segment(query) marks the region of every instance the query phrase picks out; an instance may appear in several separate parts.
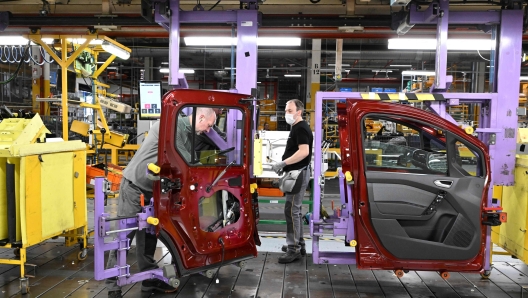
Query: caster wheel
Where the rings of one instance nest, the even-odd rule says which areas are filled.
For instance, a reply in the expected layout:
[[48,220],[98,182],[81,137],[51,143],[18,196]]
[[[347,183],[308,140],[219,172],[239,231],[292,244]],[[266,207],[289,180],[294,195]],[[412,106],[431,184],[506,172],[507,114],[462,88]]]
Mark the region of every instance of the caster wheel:
[[395,270],[394,272],[396,276],[397,277],[401,279],[404,275],[404,271],[402,270]]
[[169,281],[169,285],[170,285],[175,288],[178,288],[180,284],[180,281],[178,279],[174,278],[170,278]]
[[20,281],[20,286],[21,294],[24,295],[29,293],[29,283],[28,278],[21,278]]
[[78,253],[77,257],[79,261],[83,261],[87,259],[88,251],[88,250],[89,249],[85,248],[83,249]]
[[16,257],[20,257],[20,248],[16,248],[15,250],[14,248],[14,254]]
[[441,279],[448,280],[450,276],[450,273],[448,272],[442,272],[441,271],[440,276],[443,278]]
[[481,277],[481,278],[486,279],[488,279],[489,278],[491,274],[491,270],[485,270],[480,273]]

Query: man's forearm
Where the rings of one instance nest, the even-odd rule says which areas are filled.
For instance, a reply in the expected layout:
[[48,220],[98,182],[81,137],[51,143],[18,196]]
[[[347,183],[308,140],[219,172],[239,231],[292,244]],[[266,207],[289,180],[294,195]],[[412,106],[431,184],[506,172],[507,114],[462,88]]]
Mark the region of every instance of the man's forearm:
[[297,163],[301,161],[308,156],[308,152],[304,152],[300,150],[298,150],[291,156],[285,160],[284,160],[287,165],[289,165]]

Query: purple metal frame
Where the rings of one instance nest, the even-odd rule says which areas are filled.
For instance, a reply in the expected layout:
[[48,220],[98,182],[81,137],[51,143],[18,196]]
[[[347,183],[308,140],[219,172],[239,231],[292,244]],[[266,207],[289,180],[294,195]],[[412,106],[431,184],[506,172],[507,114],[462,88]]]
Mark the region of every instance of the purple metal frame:
[[[127,235],[131,230],[137,230],[148,229],[147,232],[154,233],[154,227],[147,223],[147,217],[154,217],[154,210],[151,202],[149,206],[143,207],[144,212],[138,213],[135,218],[131,218],[118,220],[118,230],[125,230],[120,232],[110,230],[109,214],[104,212],[104,195],[103,191],[104,177],[95,177],[94,220],[94,224],[96,228],[96,232],[94,238],[94,276],[96,280],[101,280],[117,276],[117,284],[121,286],[152,278],[158,278],[168,283],[168,279],[164,277],[163,272],[161,268],[133,274],[130,273],[130,267],[126,262],[126,257],[130,244]],[[104,257],[105,251],[117,250],[117,262],[114,268],[105,269],[105,264]],[[117,234],[117,238],[109,242],[105,242],[105,238],[112,234]]]
[[[434,86],[430,91],[440,93],[448,88],[453,77],[446,76],[447,54],[447,38],[448,24],[500,24],[500,40],[497,40],[498,50],[498,58],[491,61],[498,61],[496,77],[491,78],[498,83],[496,92],[484,93],[442,93],[447,102],[433,102],[428,105],[440,116],[454,123],[457,123],[446,111],[446,103],[453,105],[461,103],[480,103],[482,107],[481,117],[477,131],[480,139],[490,146],[492,185],[512,185],[514,181],[513,171],[515,163],[516,137],[517,119],[516,114],[521,53],[523,12],[519,10],[512,10],[477,12],[449,12],[449,4],[447,0],[441,0],[424,11],[417,11],[416,6],[411,5],[409,24],[438,24],[437,37],[436,74]],[[356,252],[342,252],[320,251],[318,242],[324,228],[329,226],[320,219],[321,189],[324,177],[322,171],[322,134],[315,134],[314,147],[314,177],[317,183],[313,191],[314,209],[310,226],[313,239],[313,262],[320,264],[326,263],[337,264],[356,264]],[[361,93],[353,92],[317,92],[315,99],[315,131],[322,131],[322,108],[324,100],[337,100],[349,98],[361,98]],[[338,223],[333,226],[334,235],[346,235],[346,241],[354,240],[354,229],[353,206],[347,206]],[[342,198],[345,191],[348,197],[348,201],[352,202],[351,186],[344,184],[343,174],[339,173]],[[491,229],[487,229],[486,246],[488,253],[491,248]],[[491,270],[489,252],[485,257],[484,270]],[[489,190],[488,206],[492,206],[492,189]]]
[[[261,18],[256,6],[248,3],[249,10],[229,11],[179,11],[179,0],[170,0],[169,7],[162,7],[166,2],[155,2],[155,21],[161,26],[169,31],[169,83],[174,89],[189,88],[184,75],[179,73],[180,23],[236,23],[238,40],[236,60],[237,77],[236,84],[236,92],[244,94],[251,94],[251,89],[257,87],[257,44],[258,28]],[[131,275],[129,271],[130,266],[126,264],[126,252],[129,246],[126,232],[118,232],[118,239],[108,243],[104,243],[104,238],[109,230],[109,223],[104,221],[108,216],[104,211],[104,195],[102,191],[102,179],[96,180],[95,221],[98,226],[98,233],[95,239],[95,278],[98,280],[118,276],[118,285],[124,285],[151,278],[157,278],[167,282],[161,269],[150,270]],[[147,215],[140,213],[137,219],[119,221],[119,229],[125,229],[138,227],[143,229]],[[105,269],[104,252],[117,249],[117,264],[115,268]],[[230,140],[225,143],[212,129],[208,135],[222,149],[229,148]],[[243,115],[238,116],[230,115],[228,120],[235,125],[238,120],[242,120]],[[238,141],[242,137],[239,132]]]
[[257,46],[258,26],[262,17],[256,9],[231,11],[179,11],[179,0],[170,0],[170,12],[170,16],[166,13],[161,13],[163,3],[157,3],[155,7],[155,21],[169,31],[170,44],[169,61],[169,85],[175,86],[179,86],[181,78],[173,74],[178,74],[179,66],[180,28],[180,23],[237,23],[237,28],[236,67],[237,74],[236,87],[238,93],[247,94],[251,94],[251,89],[257,87]]

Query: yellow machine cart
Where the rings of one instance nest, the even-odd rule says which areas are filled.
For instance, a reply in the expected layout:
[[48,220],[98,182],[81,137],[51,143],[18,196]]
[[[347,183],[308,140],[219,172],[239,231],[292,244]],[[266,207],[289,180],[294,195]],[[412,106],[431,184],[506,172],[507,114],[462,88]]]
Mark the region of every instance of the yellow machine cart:
[[86,145],[80,141],[45,142],[45,134],[49,133],[38,114],[31,119],[5,119],[0,124],[0,248],[14,248],[16,258],[8,259],[0,259],[0,264],[20,265],[21,277],[20,282],[22,295],[29,291],[29,283],[25,274],[26,248],[56,236],[65,236],[66,247],[80,243],[79,261],[87,258],[87,218],[86,195]]
[[494,186],[493,197],[499,199],[504,210],[508,215],[508,221],[492,229],[492,242],[504,249],[510,254],[528,264],[528,232],[528,154],[528,149],[525,148],[528,146],[528,128],[518,128],[518,151],[516,156],[515,175],[515,184],[512,186]]

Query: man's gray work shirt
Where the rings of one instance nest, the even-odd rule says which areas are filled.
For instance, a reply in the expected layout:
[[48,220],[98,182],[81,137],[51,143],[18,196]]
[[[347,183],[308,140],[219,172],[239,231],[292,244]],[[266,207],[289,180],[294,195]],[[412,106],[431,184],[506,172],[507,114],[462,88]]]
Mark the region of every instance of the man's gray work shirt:
[[191,162],[191,155],[190,153],[192,149],[192,144],[191,140],[192,136],[192,127],[189,120],[189,117],[185,117],[180,115],[177,122],[177,134],[175,144],[179,152],[182,156],[187,162]]

